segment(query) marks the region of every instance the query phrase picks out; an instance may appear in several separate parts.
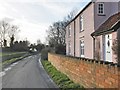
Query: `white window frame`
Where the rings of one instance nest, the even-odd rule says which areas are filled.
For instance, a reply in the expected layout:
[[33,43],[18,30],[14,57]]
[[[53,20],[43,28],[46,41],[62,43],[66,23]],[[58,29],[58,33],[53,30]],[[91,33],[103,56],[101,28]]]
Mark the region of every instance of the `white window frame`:
[[80,40],[80,57],[85,57],[84,54],[85,54],[84,41],[85,40]]
[[[100,3],[99,2],[97,7],[97,13],[98,13],[98,15],[104,15],[106,13],[104,11],[105,8],[104,8],[104,3],[100,2]],[[101,7],[100,5],[102,5]],[[101,12],[103,12],[102,14]],[[103,11],[102,10],[103,10]]]
[[83,24],[83,20],[84,22],[83,18],[82,14],[81,16],[80,14],[80,32],[84,31]]
[[68,28],[68,37],[72,36],[71,35],[71,25],[69,25]]

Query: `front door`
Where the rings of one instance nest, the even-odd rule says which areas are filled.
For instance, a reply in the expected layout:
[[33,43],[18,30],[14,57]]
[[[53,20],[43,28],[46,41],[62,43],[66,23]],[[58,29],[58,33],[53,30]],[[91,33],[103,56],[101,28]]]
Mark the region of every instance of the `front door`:
[[112,34],[109,34],[105,35],[105,61],[113,62],[112,61]]

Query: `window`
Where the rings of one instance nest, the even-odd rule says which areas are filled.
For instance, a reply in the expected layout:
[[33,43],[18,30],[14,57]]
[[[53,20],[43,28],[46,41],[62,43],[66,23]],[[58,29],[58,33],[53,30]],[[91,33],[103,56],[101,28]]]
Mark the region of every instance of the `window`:
[[69,25],[68,28],[68,37],[71,36],[71,25]]
[[98,14],[102,14],[103,16],[104,12],[104,3],[98,3]]
[[84,40],[80,40],[80,57],[84,57]]
[[83,31],[83,16],[80,16],[80,32]]
[[70,42],[69,40],[68,47],[68,54],[71,55],[71,47]]

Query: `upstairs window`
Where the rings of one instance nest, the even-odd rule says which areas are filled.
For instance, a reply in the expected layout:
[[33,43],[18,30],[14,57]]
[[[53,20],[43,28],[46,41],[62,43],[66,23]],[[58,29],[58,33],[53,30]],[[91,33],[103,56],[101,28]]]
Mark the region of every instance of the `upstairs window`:
[[84,30],[83,27],[83,16],[80,16],[80,32]]
[[103,15],[104,13],[104,3],[98,3],[98,13],[99,15]]
[[68,37],[71,36],[71,25],[69,25],[68,28]]

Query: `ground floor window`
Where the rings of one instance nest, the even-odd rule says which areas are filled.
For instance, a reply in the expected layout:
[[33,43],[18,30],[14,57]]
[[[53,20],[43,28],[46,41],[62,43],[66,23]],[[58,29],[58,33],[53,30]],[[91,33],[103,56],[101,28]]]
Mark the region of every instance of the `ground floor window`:
[[80,40],[80,57],[84,57],[84,40]]
[[68,54],[71,55],[71,45],[69,41],[68,46]]

